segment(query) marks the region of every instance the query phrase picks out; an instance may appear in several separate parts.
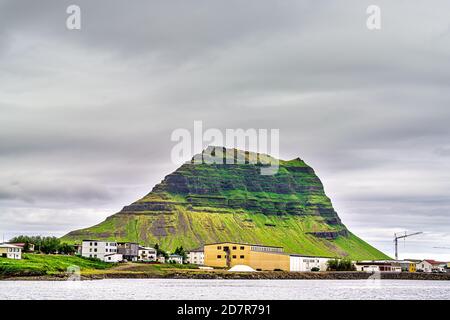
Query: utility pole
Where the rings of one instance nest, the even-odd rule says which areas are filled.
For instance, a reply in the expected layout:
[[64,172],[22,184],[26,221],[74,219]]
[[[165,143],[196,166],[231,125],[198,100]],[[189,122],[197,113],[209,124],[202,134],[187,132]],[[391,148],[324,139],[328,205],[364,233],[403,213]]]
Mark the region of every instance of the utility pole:
[[395,251],[395,259],[398,260],[398,239],[409,237],[415,235],[421,234],[424,232],[417,232],[409,234],[406,233],[406,230],[405,233],[402,235],[397,236],[397,233],[394,233],[394,237]]

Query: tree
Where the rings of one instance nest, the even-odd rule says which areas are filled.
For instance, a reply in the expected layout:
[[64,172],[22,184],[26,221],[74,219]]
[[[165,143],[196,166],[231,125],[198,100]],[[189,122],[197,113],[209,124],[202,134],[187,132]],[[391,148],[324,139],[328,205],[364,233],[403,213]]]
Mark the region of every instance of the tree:
[[162,250],[157,242],[154,246],[154,248],[155,248],[157,252],[157,256],[164,256],[165,259],[168,259],[169,256],[166,251]]
[[[11,239],[10,242],[21,243],[25,243],[24,251],[28,251],[30,243],[35,245],[35,251],[50,254],[58,253],[60,248],[61,244],[59,239],[55,237],[51,237],[31,236],[20,235]],[[69,250],[69,247],[65,247],[66,250]]]
[[186,261],[187,259],[187,254],[183,247],[181,246],[175,249],[174,253],[183,257],[183,261]]
[[61,254],[66,254],[70,255],[75,253],[75,251],[76,251],[74,246],[66,243],[61,243],[58,249],[58,252]]
[[42,241],[43,238],[40,236],[30,236],[20,235],[10,239],[10,242],[19,243],[25,243],[24,251],[28,251],[31,243],[32,244],[35,245],[35,249],[36,251],[40,251],[40,249]]
[[42,240],[40,249],[43,253],[48,254],[52,254],[57,253],[59,248],[60,248],[60,241],[58,238],[54,237],[44,237]]
[[344,259],[337,259],[329,260],[327,263],[327,270],[332,271],[355,271],[356,269],[354,265],[350,259],[346,258]]

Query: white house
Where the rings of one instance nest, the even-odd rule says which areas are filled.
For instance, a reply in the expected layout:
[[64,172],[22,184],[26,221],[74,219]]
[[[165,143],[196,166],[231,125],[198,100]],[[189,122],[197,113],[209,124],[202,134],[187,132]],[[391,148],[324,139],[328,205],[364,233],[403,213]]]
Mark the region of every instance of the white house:
[[19,246],[14,245],[10,244],[0,244],[0,257],[2,257],[12,259],[21,259],[22,253],[22,248]]
[[155,248],[147,247],[142,247],[140,246],[138,250],[138,260],[141,261],[156,261],[157,257],[157,251]]
[[187,255],[187,262],[191,264],[202,265],[204,265],[204,249],[205,248],[201,247],[200,248],[189,251]]
[[320,271],[327,271],[327,262],[332,258],[325,257],[307,256],[303,255],[299,255],[291,254],[290,257],[290,271],[305,272],[310,271],[314,268],[316,268]]
[[115,253],[111,253],[109,254],[105,254],[103,260],[103,261],[107,262],[118,263],[116,262],[121,262],[123,259],[123,255],[121,254]]
[[116,242],[109,241],[87,240],[83,240],[81,248],[81,255],[84,257],[97,258],[103,261],[108,262],[115,262],[122,261],[122,255],[117,253],[118,248]]
[[175,254],[171,254],[170,256],[169,254],[169,257],[167,261],[170,263],[171,262],[173,262],[179,264],[183,264],[183,257],[179,255]]
[[162,255],[158,255],[157,257],[157,261],[160,263],[165,263],[165,259],[166,260],[164,256]]
[[420,270],[423,272],[445,272],[445,262],[439,262],[434,260],[428,259],[426,259],[420,262],[416,265],[416,269],[419,271]]

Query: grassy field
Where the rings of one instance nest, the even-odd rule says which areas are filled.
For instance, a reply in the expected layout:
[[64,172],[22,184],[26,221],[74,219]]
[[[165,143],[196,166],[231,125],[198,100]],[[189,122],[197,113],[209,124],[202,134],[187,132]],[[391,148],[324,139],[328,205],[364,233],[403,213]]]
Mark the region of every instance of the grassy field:
[[91,260],[75,256],[55,255],[33,254],[23,254],[22,260],[16,260],[4,258],[0,258],[0,276],[34,276],[51,275],[63,273],[71,266],[78,266],[82,272],[86,272],[94,270],[104,270],[112,267],[115,265],[109,263]]
[[0,278],[40,276],[60,276],[65,275],[68,267],[75,266],[79,267],[82,276],[102,276],[106,275],[120,277],[124,277],[136,275],[158,276],[162,276],[170,274],[174,272],[194,270],[200,271],[197,266],[186,264],[182,265],[174,264],[156,264],[134,263],[114,264],[75,256],[57,255],[33,254],[23,254],[21,260],[16,260],[4,258],[0,258]]

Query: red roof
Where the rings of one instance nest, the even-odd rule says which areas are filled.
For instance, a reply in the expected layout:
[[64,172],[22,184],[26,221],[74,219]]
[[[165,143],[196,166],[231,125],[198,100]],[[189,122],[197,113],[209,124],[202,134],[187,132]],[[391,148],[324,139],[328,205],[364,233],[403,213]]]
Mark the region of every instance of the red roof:
[[425,259],[424,261],[428,262],[429,264],[434,265],[446,264],[446,262],[441,262],[430,259]]
[[16,243],[8,242],[8,244],[15,245],[15,246],[24,247],[25,245],[25,243]]

